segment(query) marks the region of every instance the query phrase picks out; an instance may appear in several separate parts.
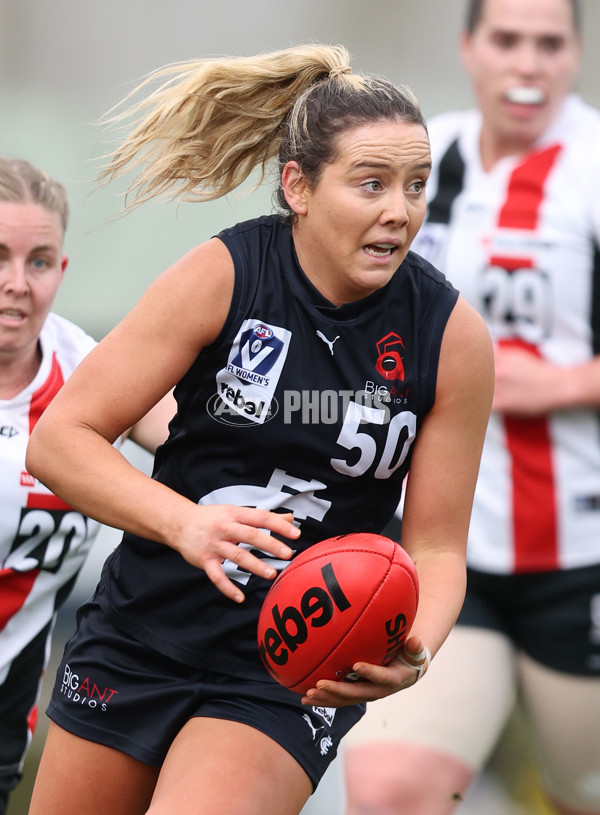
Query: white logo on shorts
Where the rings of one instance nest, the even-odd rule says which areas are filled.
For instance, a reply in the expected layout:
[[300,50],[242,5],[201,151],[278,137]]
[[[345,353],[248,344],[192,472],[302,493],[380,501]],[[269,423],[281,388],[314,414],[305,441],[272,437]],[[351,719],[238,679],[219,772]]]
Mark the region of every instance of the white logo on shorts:
[[326,755],[331,747],[333,746],[333,742],[330,736],[325,736],[327,737],[322,738],[320,744],[320,749],[321,755]]
[[331,708],[320,706],[313,706],[313,711],[324,720],[329,727],[331,727],[333,723],[335,716],[336,712],[336,708]]

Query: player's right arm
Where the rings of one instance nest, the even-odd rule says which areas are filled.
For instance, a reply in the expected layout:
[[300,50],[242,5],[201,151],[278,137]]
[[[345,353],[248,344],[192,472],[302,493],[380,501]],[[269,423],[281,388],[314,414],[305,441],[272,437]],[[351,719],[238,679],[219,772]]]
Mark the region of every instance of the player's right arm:
[[413,684],[418,676],[418,670],[407,663],[425,647],[435,656],[451,629],[463,604],[466,584],[466,544],[473,498],[483,443],[490,412],[494,385],[493,349],[489,332],[482,318],[461,296],[447,322],[441,348],[434,405],[423,421],[415,442],[407,484],[402,523],[402,544],[415,563],[419,579],[419,602],[416,616],[403,655],[385,666],[355,663],[352,670],[366,680],[348,683],[319,680],[316,689],[310,689],[303,701],[311,705],[339,706],[378,699]]
[[240,590],[227,579],[220,565],[226,558],[261,576],[274,577],[273,569],[236,544],[241,541],[285,559],[292,551],[263,529],[294,539],[300,534],[289,517],[263,510],[226,505],[202,507],[140,472],[113,445],[116,438],[138,422],[181,379],[202,349],[216,339],[226,320],[233,292],[234,271],[230,254],[221,241],[214,239],[190,251],[153,282],[128,315],[98,344],[70,377],[36,425],[27,452],[27,469],[74,508],[101,522],[171,546],[193,565],[203,568],[221,591],[233,599],[243,600]]

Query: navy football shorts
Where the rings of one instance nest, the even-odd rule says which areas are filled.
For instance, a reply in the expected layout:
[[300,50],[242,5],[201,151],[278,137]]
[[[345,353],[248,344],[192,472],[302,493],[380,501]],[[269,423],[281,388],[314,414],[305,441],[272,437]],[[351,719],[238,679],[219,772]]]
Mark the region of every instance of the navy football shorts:
[[50,718],[66,730],[82,738],[114,748],[150,765],[161,765],[176,735],[190,718],[200,716],[226,719],[246,724],[266,734],[292,754],[309,776],[315,788],[336,754],[341,737],[363,716],[365,705],[358,705],[337,709],[305,706],[300,703],[301,696],[280,686],[265,673],[265,681],[249,680],[184,665],[154,651],[113,626],[96,602],[92,601],[79,608],[77,631],[66,645],[47,712]]
[[468,569],[466,598],[458,621],[459,625],[493,629],[505,634],[521,649],[533,659],[551,669],[578,676],[600,676],[600,564],[582,568],[514,575],[498,575]]
[[0,815],[4,815],[8,804],[9,793],[16,786],[22,775],[22,763],[31,738],[30,727],[32,731],[37,717],[37,701],[40,693],[41,679],[46,662],[48,642],[53,624],[49,622],[34,638],[13,661],[3,683],[0,687]]

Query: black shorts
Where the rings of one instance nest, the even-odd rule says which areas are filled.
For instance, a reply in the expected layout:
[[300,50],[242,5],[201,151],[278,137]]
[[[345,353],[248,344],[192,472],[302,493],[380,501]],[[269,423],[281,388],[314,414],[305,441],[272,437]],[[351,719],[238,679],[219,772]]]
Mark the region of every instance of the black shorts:
[[5,812],[9,794],[21,778],[23,761],[37,720],[37,703],[40,692],[42,676],[47,656],[47,646],[53,624],[49,623],[34,638],[13,661],[4,682],[0,687],[0,815]]
[[551,669],[578,676],[600,676],[600,564],[583,568],[515,575],[498,575],[468,569],[466,598],[457,624],[496,630],[504,633],[521,649],[533,659]]
[[92,601],[79,608],[77,631],[66,645],[48,709],[48,716],[64,729],[82,738],[114,748],[150,765],[161,765],[176,735],[190,718],[200,716],[226,719],[246,724],[264,733],[285,748],[306,771],[315,787],[336,754],[340,739],[363,715],[366,706],[358,705],[337,709],[302,706],[300,696],[280,686],[265,673],[265,681],[248,680],[190,667],[159,654],[113,626],[96,602]]

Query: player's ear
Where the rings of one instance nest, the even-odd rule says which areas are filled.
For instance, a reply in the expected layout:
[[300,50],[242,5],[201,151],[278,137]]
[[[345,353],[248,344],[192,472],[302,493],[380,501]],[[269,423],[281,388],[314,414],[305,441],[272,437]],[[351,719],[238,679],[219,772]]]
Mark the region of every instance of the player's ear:
[[308,207],[308,201],[310,190],[308,181],[299,164],[295,161],[288,161],[283,169],[281,176],[281,185],[286,200],[291,210],[297,215],[305,215]]

